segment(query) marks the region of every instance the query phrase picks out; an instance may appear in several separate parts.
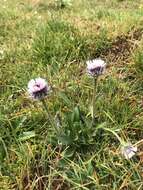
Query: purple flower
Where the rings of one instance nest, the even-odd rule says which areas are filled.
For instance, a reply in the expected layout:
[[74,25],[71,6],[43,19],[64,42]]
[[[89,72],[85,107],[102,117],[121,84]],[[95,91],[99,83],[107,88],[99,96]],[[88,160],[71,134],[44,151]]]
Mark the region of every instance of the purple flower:
[[130,143],[126,144],[125,145],[121,147],[121,153],[126,159],[130,159],[131,158],[135,155],[137,151],[137,147],[132,145],[133,144],[128,144]]
[[86,62],[87,64],[87,73],[91,76],[93,77],[101,75],[104,73],[106,64],[103,60],[99,58],[99,59],[90,60]]
[[29,81],[28,86],[28,91],[31,97],[38,100],[42,100],[49,92],[50,88],[47,83],[46,80],[39,77],[40,78],[33,79]]

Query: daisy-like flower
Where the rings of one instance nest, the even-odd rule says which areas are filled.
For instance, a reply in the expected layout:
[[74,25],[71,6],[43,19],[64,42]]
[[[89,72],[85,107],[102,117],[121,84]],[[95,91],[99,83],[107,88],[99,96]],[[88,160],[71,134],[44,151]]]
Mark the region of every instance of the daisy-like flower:
[[99,59],[90,60],[86,62],[87,64],[87,73],[91,76],[93,77],[98,76],[103,74],[105,70],[106,64],[102,59],[98,58]]
[[49,93],[50,89],[50,88],[47,83],[45,79],[38,77],[40,78],[33,79],[29,81],[28,86],[28,91],[31,97],[35,99],[40,100],[44,99],[45,96]]
[[126,159],[130,159],[131,158],[136,154],[137,150],[137,146],[133,146],[132,144],[128,143],[124,145],[121,147],[121,153]]

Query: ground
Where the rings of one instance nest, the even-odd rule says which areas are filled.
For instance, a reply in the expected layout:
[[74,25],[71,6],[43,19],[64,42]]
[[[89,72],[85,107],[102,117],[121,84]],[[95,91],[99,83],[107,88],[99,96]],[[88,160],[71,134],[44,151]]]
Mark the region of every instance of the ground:
[[[105,190],[143,190],[143,144],[139,142],[137,154],[130,160],[126,160],[120,153],[120,144],[113,133],[108,132],[104,130],[96,130],[101,126],[110,129],[116,133],[127,142],[135,144],[142,140],[143,136],[143,44],[143,0],[71,0],[71,4],[66,3],[61,4],[62,1],[50,0],[0,0],[0,114],[0,190],[29,190],[33,189],[42,190],[46,189],[51,190]],[[86,61],[97,58],[102,58],[107,64],[106,72],[98,81],[96,92],[95,115],[95,126],[90,126],[92,118],[92,94],[93,88],[92,79],[86,74]],[[27,92],[27,85],[30,79],[39,77],[45,78],[52,89],[46,100],[50,122],[44,109],[41,101],[35,101],[30,98]],[[57,121],[56,115],[59,115],[61,123],[57,133],[53,126]]]

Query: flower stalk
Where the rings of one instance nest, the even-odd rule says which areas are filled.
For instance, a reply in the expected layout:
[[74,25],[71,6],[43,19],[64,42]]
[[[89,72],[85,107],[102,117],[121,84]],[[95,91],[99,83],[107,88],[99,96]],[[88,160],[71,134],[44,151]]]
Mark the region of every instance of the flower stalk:
[[115,136],[116,136],[116,137],[122,146],[123,145],[125,144],[125,141],[121,139],[121,137],[113,130],[112,129],[100,126],[96,129],[102,129],[111,133]]
[[96,125],[95,124],[95,104],[96,98],[95,100],[96,95],[97,81],[99,76],[103,74],[104,74],[105,69],[106,65],[106,64],[102,59],[98,58],[99,59],[90,60],[86,62],[87,66],[87,72],[89,76],[93,78],[93,92],[92,107],[92,126]]
[[[137,150],[137,145],[136,147],[137,143],[134,145],[133,146],[130,142],[126,142],[120,138],[120,136],[113,130],[108,128],[102,127],[98,127],[98,129],[101,128],[105,130],[106,131],[110,132],[115,136],[117,136],[115,137],[119,140],[121,147],[121,153],[123,157],[124,155],[125,159],[129,160],[130,159],[136,154]],[[142,140],[138,142],[139,143],[143,142],[142,141]]]
[[49,112],[45,99],[42,99],[41,101],[46,112],[48,116],[48,119],[52,127],[54,127],[55,131],[58,132],[58,130],[54,124],[53,123],[50,117]]
[[93,98],[92,103],[93,107],[92,116],[92,126],[96,125],[95,124],[95,107],[96,95],[97,83],[98,77],[94,77],[93,80]]
[[50,114],[49,116],[49,111],[46,103],[45,98],[49,93],[50,91],[50,87],[46,81],[45,79],[38,77],[40,78],[32,79],[30,80],[28,84],[28,92],[30,96],[32,99],[41,101],[46,112],[47,112],[48,118],[49,121],[52,127],[54,127],[56,132],[58,131],[58,130],[51,119]]

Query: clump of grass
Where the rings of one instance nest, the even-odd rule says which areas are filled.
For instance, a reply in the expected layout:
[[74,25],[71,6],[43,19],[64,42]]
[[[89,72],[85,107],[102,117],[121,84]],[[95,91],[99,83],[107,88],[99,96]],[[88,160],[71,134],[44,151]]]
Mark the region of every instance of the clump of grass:
[[138,50],[140,51],[137,51],[135,57],[134,55],[135,63],[135,67],[137,72],[141,74],[143,73],[143,54],[142,50]]
[[78,62],[92,56],[99,55],[104,48],[109,45],[108,42],[107,36],[105,31],[101,31],[100,35],[98,36],[91,36],[91,39],[87,36],[82,35],[77,28],[75,28],[71,25],[70,24],[63,21],[57,21],[51,20],[38,30],[36,38],[33,45],[34,57],[39,61],[46,65],[50,64],[51,65],[55,68],[68,62],[73,62],[77,61]]
[[39,59],[38,60],[43,62],[45,64],[50,64],[54,66],[62,65],[67,61],[73,61],[73,60],[78,58],[79,59],[84,56],[84,53],[86,49],[84,43],[83,39],[78,35],[78,30],[75,30],[74,27],[73,27],[68,24],[64,22],[54,21],[49,21],[47,24],[40,28],[40,29],[37,34],[37,36],[34,42],[33,49],[34,47],[34,56]]

